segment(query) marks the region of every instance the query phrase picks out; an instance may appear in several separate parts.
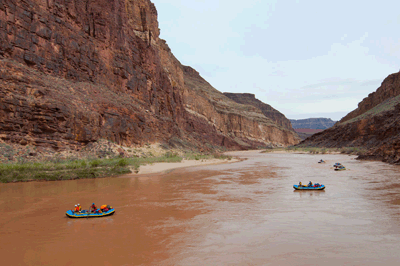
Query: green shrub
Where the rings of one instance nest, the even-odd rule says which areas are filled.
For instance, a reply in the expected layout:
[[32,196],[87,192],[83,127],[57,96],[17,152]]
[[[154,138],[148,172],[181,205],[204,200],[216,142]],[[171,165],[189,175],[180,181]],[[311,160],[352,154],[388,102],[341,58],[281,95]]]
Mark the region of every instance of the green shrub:
[[164,156],[167,158],[171,158],[179,156],[177,155],[179,154],[175,152],[171,152],[170,151],[166,152]]
[[119,160],[118,161],[116,165],[122,167],[123,167],[128,165],[128,161],[124,158]]
[[90,165],[90,167],[97,167],[101,164],[100,160],[94,160],[89,163]]

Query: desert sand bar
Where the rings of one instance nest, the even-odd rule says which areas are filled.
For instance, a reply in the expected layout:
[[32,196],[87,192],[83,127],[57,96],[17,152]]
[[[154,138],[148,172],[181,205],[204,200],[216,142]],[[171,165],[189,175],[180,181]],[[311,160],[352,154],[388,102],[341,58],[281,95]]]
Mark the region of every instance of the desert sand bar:
[[215,159],[193,160],[187,160],[183,159],[181,162],[171,163],[156,163],[144,165],[140,166],[139,170],[136,174],[145,174],[158,173],[167,171],[179,168],[192,167],[194,166],[209,165],[227,163],[232,163],[240,161],[240,160],[236,158],[231,158],[233,159],[225,159],[223,160],[219,159]]

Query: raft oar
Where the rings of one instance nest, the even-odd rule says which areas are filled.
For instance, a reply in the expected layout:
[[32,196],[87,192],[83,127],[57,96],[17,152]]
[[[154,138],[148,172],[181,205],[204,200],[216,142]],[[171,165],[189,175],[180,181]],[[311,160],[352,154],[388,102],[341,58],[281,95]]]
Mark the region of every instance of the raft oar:
[[90,213],[90,206],[87,211],[87,215],[86,217],[87,219]]

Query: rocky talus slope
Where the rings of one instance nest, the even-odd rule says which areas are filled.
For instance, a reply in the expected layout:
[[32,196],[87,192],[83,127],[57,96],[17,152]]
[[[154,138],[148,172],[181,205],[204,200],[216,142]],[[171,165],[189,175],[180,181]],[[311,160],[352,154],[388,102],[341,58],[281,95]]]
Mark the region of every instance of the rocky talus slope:
[[301,145],[325,147],[363,147],[369,149],[367,153],[359,158],[381,160],[392,163],[400,164],[400,72],[389,75],[377,90],[359,103],[358,108],[347,115],[333,127],[325,130],[323,132],[317,133],[299,144]]
[[288,145],[298,143],[295,136],[263,115],[262,111],[235,103],[213,88],[192,69],[181,65],[173,55],[165,41],[159,38],[159,32],[156,7],[148,0],[83,1],[73,0],[1,0],[0,5],[0,139],[10,143],[57,149],[79,149],[92,142],[105,139],[127,146],[161,142],[171,145],[204,149],[223,147],[230,149],[242,149],[273,145]]

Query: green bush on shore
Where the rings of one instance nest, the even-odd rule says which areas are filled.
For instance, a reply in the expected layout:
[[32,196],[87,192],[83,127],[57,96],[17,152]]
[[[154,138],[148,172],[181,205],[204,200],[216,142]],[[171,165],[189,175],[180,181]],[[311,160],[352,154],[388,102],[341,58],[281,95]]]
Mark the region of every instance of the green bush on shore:
[[189,160],[199,160],[214,159],[231,160],[232,158],[232,156],[231,156],[216,152],[208,154],[189,153],[187,153],[184,155],[184,159]]

